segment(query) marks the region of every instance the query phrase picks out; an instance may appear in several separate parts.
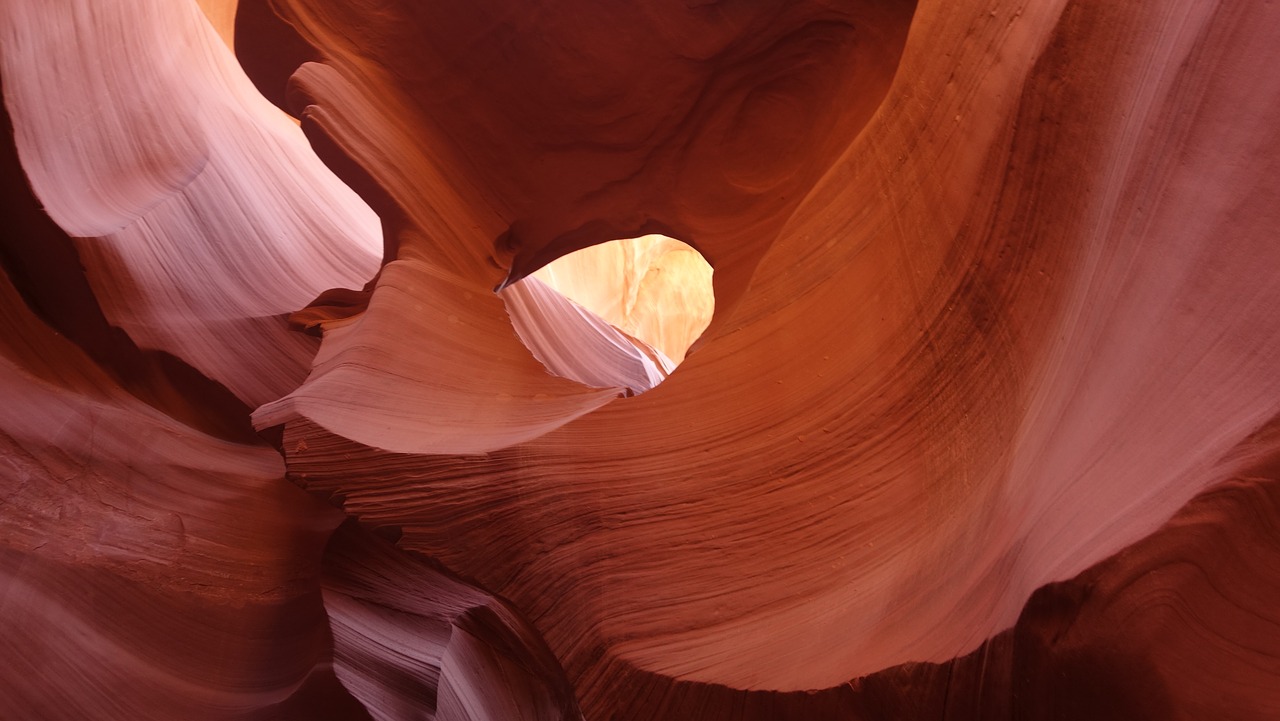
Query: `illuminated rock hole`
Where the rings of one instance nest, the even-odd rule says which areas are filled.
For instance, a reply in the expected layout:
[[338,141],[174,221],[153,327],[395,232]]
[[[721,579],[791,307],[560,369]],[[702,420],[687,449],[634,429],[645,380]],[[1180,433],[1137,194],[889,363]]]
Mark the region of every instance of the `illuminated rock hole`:
[[661,383],[684,359],[690,347],[710,323],[714,309],[711,266],[693,246],[661,234],[609,241],[561,257],[501,292],[516,332],[529,350],[553,374],[596,388],[618,388],[628,395],[641,393]]

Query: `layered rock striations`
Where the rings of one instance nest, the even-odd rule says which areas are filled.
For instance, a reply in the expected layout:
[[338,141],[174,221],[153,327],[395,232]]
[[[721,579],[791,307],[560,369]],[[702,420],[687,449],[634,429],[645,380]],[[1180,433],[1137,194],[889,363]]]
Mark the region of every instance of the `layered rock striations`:
[[[1280,708],[1280,432],[1280,206],[1278,202],[1280,10],[1261,2],[1009,2],[411,3],[321,0],[13,2],[0,5],[0,75],[11,132],[6,133],[0,484],[0,707],[19,718],[853,719],[1271,718]],[[577,249],[656,232],[683,239],[714,267],[714,316],[674,373],[706,304],[685,289],[679,313],[643,340],[633,307],[657,296],[658,276],[590,309],[565,297],[587,286],[538,270]],[[604,260],[577,264],[597,281],[613,272]]]

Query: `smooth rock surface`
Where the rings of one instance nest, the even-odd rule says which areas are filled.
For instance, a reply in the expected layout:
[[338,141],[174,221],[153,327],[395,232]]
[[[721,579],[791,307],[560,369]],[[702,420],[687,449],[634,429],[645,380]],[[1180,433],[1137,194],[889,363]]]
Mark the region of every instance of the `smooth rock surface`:
[[[0,302],[0,714],[18,718],[687,719],[1268,719],[1280,708],[1280,202],[1280,6],[1247,0],[979,2],[400,2],[396,0],[11,0],[0,5],[0,73],[5,101]],[[537,279],[547,262],[598,242],[655,233],[685,239],[714,266],[715,317],[675,372],[616,315],[584,312]]]

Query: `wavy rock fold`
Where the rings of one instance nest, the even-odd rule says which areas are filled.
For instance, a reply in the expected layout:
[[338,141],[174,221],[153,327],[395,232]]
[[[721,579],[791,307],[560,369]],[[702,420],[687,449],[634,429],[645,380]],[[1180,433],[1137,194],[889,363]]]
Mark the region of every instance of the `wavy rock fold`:
[[[394,0],[12,0],[0,6],[0,69],[6,112],[0,335],[0,706],[23,718],[673,719],[701,721],[839,719],[1272,718],[1280,701],[1280,248],[1279,7],[1249,0],[985,2],[398,2]],[[687,283],[698,253],[713,267],[714,303]],[[614,251],[605,241],[662,234],[666,239]]]

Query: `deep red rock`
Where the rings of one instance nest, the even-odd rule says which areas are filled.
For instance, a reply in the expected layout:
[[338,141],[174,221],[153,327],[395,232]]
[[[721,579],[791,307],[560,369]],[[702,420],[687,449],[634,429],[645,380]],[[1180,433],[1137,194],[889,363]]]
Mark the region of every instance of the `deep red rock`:
[[[1276,245],[1280,9],[1260,2],[973,2],[447,3],[293,0],[231,2],[15,1],[0,5],[0,68],[14,151],[0,158],[6,195],[0,295],[0,640],[0,707],[25,718],[350,718],[829,719],[1271,718],[1280,707],[1280,534],[1280,245]],[[715,318],[678,370],[656,388],[655,350],[538,286],[511,283],[585,245],[660,232],[691,242],[715,267]]]

